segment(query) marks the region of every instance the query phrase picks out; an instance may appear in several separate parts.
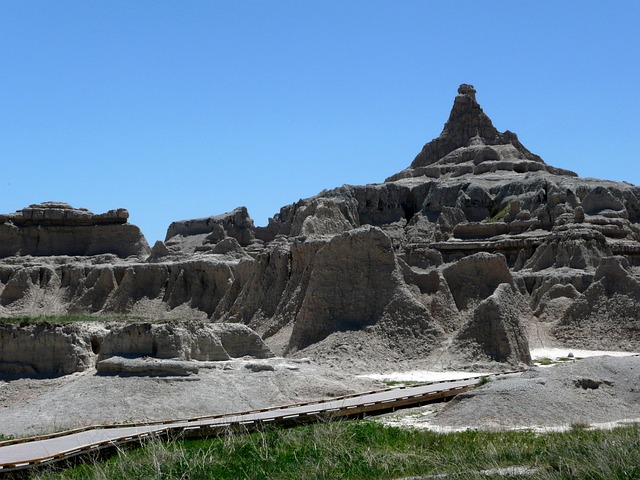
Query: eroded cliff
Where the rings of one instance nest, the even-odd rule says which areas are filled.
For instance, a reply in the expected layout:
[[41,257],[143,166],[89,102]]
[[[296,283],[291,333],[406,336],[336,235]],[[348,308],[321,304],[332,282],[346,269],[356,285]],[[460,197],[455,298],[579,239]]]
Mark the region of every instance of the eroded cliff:
[[[211,218],[174,222],[169,228],[166,241],[156,243],[148,257],[127,258],[116,250],[63,252],[50,247],[48,256],[15,247],[0,264],[0,315],[61,312],[132,313],[150,318],[175,317],[241,323],[253,328],[278,354],[350,357],[356,367],[360,360],[432,359],[450,367],[497,362],[515,366],[530,362],[528,342],[544,339],[559,344],[640,349],[640,188],[629,184],[578,177],[575,173],[549,165],[523,146],[513,132],[499,132],[478,104],[474,87],[462,84],[441,135],[425,145],[408,168],[379,184],[339,187],[284,207],[263,227],[255,227],[245,207]],[[33,228],[13,222],[12,229]]]

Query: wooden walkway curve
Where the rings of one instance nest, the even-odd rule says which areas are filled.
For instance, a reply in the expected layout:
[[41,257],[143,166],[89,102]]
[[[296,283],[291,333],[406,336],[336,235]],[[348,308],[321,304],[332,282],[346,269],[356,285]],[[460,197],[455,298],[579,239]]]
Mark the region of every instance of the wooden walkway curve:
[[[190,437],[206,437],[220,435],[232,429],[252,429],[268,424],[287,426],[324,420],[380,413],[452,397],[477,385],[486,376],[476,376],[463,379],[433,382],[425,384],[391,388],[340,397],[328,400],[296,404],[243,412],[179,420],[138,424],[92,426],[48,435],[0,442],[0,474],[36,467],[132,442],[141,442],[150,436],[171,437],[175,436]],[[520,372],[510,372],[504,375]]]

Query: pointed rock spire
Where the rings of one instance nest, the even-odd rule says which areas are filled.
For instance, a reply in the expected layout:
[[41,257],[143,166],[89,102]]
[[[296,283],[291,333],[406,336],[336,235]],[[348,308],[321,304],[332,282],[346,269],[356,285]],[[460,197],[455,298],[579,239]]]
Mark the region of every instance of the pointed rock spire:
[[426,144],[411,164],[411,168],[421,167],[433,164],[455,149],[481,143],[488,145],[504,145],[511,144],[524,155],[526,159],[544,163],[540,157],[532,153],[521,144],[514,133],[507,131],[501,133],[494,127],[490,119],[483,111],[476,99],[476,91],[473,85],[463,84],[458,88],[458,94],[455,99],[450,115],[439,137]]

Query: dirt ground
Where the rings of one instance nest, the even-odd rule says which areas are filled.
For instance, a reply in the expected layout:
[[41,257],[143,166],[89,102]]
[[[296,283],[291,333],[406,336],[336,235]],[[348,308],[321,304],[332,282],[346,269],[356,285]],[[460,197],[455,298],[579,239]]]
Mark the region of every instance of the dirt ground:
[[577,425],[585,427],[607,428],[626,423],[640,423],[640,356],[594,356],[582,359],[565,361],[547,366],[536,366],[520,375],[494,380],[480,387],[455,397],[452,401],[395,413],[380,419],[385,424],[411,428],[421,428],[445,432],[471,429],[490,430],[511,430],[528,429],[536,431],[567,430]]
[[[308,359],[275,358],[266,360],[240,359],[223,362],[210,362],[196,374],[178,377],[128,376],[100,376],[93,370],[52,379],[0,379],[0,435],[22,437],[89,425],[176,419],[227,413],[332,397],[386,387],[385,382],[423,382],[468,376],[470,372],[438,372],[423,370],[410,370],[411,363],[395,372],[354,375],[332,367],[320,366]],[[450,402],[400,411],[380,418],[385,424],[448,431],[469,429],[565,429],[577,424],[604,427],[620,422],[640,421],[640,356],[589,356],[608,352],[548,350],[533,351],[533,356],[548,365],[534,367],[518,376],[494,381],[457,397]]]
[[275,358],[263,360],[241,359],[215,363],[215,368],[202,368],[194,375],[176,377],[130,376],[100,376],[93,370],[52,379],[30,379],[0,380],[0,435],[20,437],[97,424],[177,419],[228,413],[332,397],[385,387],[383,383],[371,379],[359,378],[335,370],[323,368],[306,359],[292,359]]

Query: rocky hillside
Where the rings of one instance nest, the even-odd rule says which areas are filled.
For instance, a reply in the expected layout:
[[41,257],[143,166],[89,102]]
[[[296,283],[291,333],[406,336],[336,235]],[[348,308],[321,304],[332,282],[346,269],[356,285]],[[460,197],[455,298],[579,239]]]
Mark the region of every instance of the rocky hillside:
[[[255,227],[245,207],[214,217],[175,222],[169,227],[165,242],[157,242],[147,257],[143,237],[120,237],[122,228],[135,227],[120,223],[79,224],[68,220],[39,224],[18,220],[29,214],[0,215],[0,315],[64,312],[133,313],[151,318],[186,317],[247,324],[278,354],[349,358],[354,367],[373,359],[433,359],[443,365],[467,365],[496,361],[514,366],[529,363],[529,341],[604,348],[640,348],[640,188],[629,184],[578,177],[575,173],[548,165],[523,146],[513,132],[499,132],[478,104],[473,86],[461,85],[441,135],[425,145],[408,168],[379,184],[335,188],[282,208],[265,227]],[[86,238],[92,227],[92,241],[71,243],[75,247],[63,249],[71,237]],[[40,205],[42,219],[53,217],[54,205]],[[46,249],[31,240],[36,233],[47,240]]]

